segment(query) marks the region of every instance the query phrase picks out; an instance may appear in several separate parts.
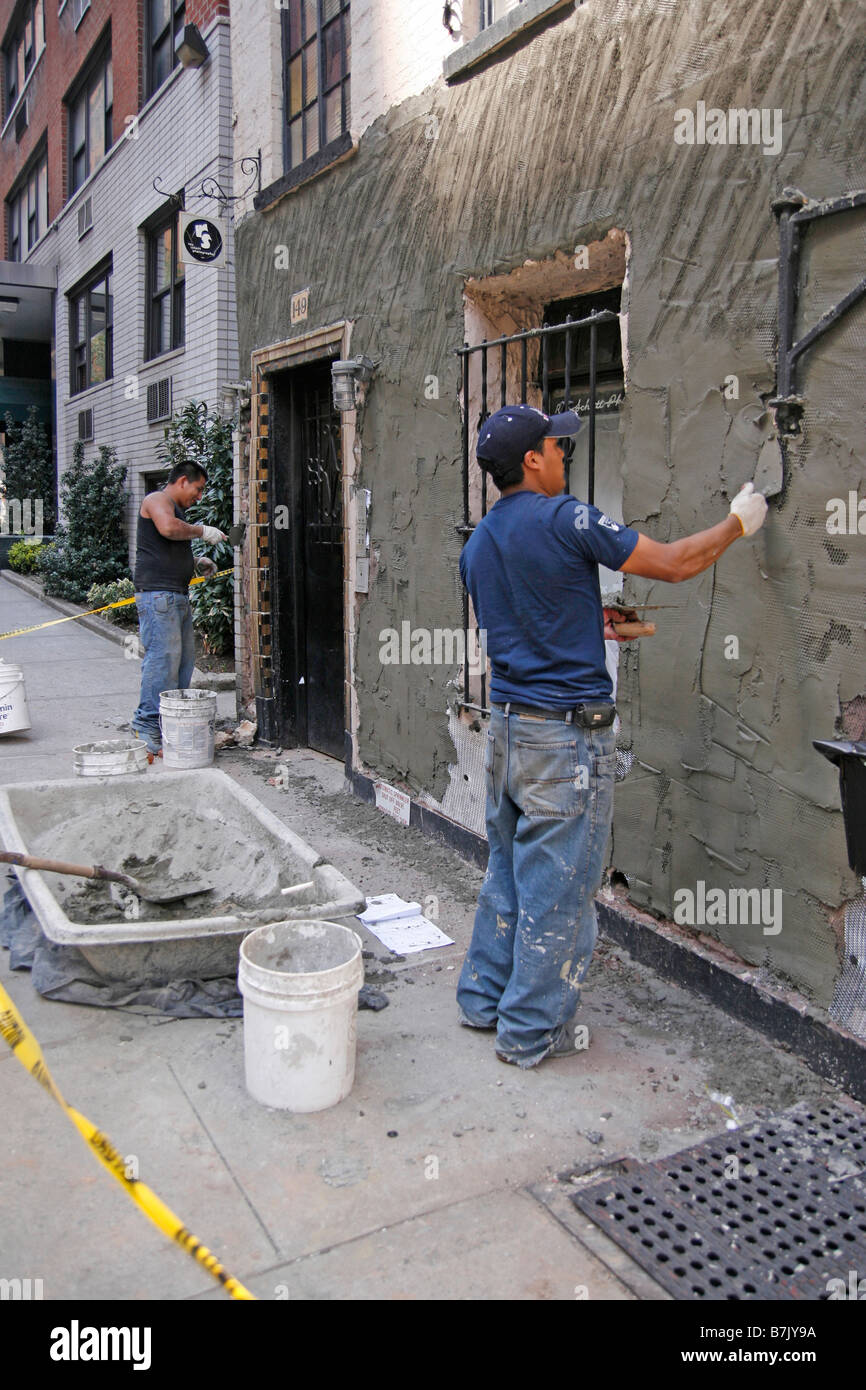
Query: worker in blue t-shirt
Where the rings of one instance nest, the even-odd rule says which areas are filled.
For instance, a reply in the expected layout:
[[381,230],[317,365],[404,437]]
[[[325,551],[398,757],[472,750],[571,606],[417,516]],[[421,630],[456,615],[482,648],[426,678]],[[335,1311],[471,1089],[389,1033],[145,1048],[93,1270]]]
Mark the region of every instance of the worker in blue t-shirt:
[[563,440],[576,435],[582,423],[573,411],[550,416],[528,405],[505,406],[483,423],[476,457],[502,494],[465,544],[459,564],[491,662],[491,715],[485,754],[489,863],[458,988],[459,1018],[467,1026],[497,1031],[496,1050],[501,1060],[526,1067],[575,1051],[575,1009],[596,941],[594,897],[600,886],[613,806],[615,739],[611,680],[605,664],[605,640],[618,637],[601,605],[598,565],[652,579],[680,582],[704,571],[739,537],[756,533],[766,517],[767,502],[748,482],[732,501],[728,517],[709,529],[667,544],[656,542],[565,492]]

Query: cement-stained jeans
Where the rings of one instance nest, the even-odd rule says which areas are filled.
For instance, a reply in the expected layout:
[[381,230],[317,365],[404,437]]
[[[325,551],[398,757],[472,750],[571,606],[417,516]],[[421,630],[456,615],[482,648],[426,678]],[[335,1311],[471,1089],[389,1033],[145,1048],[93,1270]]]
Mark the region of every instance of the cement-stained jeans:
[[159,698],[162,691],[188,688],[195,662],[194,634],[190,604],[187,594],[165,591],[153,591],[135,594],[141,642],[144,648],[140,702],[131,722],[132,726],[151,747],[158,749],[161,743],[159,720]]
[[486,746],[486,827],[490,849],[488,869],[479,898],[471,942],[460,977],[457,996],[463,1022],[480,1028],[497,1028],[496,1051],[523,1066],[535,1066],[556,1046],[565,1025],[573,1018],[596,940],[597,926],[593,899],[600,885],[612,814],[615,767],[615,735],[612,727],[591,731],[563,721],[537,720],[493,710]]

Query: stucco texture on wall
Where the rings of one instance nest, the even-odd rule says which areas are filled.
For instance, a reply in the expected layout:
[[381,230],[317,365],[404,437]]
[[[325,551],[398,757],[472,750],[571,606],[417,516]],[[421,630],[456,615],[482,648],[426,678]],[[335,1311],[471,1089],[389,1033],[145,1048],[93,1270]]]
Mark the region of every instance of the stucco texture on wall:
[[[736,489],[755,472],[758,448],[747,428],[774,386],[777,231],[769,200],[789,184],[819,198],[866,185],[863,149],[866,20],[858,5],[829,0],[673,4],[594,0],[513,55],[449,90],[441,83],[393,110],[364,134],[356,157],[237,228],[238,308],[243,353],[289,336],[289,295],[310,285],[312,325],[353,318],[353,349],[382,359],[360,424],[361,484],[373,490],[371,591],[360,607],[356,668],[361,759],[377,773],[441,798],[455,754],[445,715],[452,669],[379,665],[379,632],[405,620],[427,628],[460,626],[460,423],[456,347],[462,342],[465,279],[504,273],[623,228],[629,237],[627,389],[622,418],[624,519],[661,541],[720,521]],[[672,917],[676,890],[695,886],[781,889],[782,930],[767,934],[760,923],[706,925],[703,929],[826,1005],[840,962],[828,910],[854,894],[855,882],[846,865],[836,774],[811,748],[812,737],[831,737],[848,702],[865,693],[862,545],[857,534],[827,541],[826,500],[863,486],[864,308],[862,304],[805,361],[801,385],[807,401],[802,441],[791,451],[788,485],[759,537],[736,543],[714,570],[679,588],[630,580],[627,595],[678,607],[659,615],[658,634],[623,655],[619,694],[624,738],[636,755],[631,774],[617,787],[612,860],[628,877],[634,901]],[[808,234],[801,319],[805,324],[862,276],[865,217],[853,214]],[[675,111],[755,107],[781,112],[781,147],[674,143]],[[274,268],[279,244],[289,246],[289,272]],[[438,377],[439,399],[424,397],[429,376]],[[725,656],[727,637],[738,638],[738,657]],[[733,375],[740,394],[724,395]]]

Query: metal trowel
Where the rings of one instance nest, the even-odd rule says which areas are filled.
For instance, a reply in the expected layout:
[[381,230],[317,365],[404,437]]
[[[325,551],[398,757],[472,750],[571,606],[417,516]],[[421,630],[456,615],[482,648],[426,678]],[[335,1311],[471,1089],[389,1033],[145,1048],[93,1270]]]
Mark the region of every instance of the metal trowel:
[[784,457],[772,411],[760,400],[747,403],[738,413],[733,422],[733,434],[750,449],[759,448],[753,481],[755,490],[767,497],[778,495],[782,491],[784,483]]

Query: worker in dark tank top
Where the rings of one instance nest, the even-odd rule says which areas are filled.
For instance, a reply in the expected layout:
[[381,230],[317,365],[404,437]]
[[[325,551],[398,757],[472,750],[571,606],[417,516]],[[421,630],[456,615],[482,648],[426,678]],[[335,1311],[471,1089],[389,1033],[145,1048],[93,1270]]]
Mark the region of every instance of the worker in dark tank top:
[[212,546],[227,538],[217,528],[201,524],[191,525],[184,520],[185,509],[201,499],[207,480],[206,470],[192,462],[173,466],[166,487],[144,497],[138,517],[134,584],[141,639],[144,648],[140,701],[130,724],[135,734],[145,742],[151,756],[160,754],[159,700],[161,691],[187,688],[194,668],[194,637],[188,587],[195,571],[208,576],[216,572],[215,562],[202,557],[197,564],[189,542],[200,537]]

